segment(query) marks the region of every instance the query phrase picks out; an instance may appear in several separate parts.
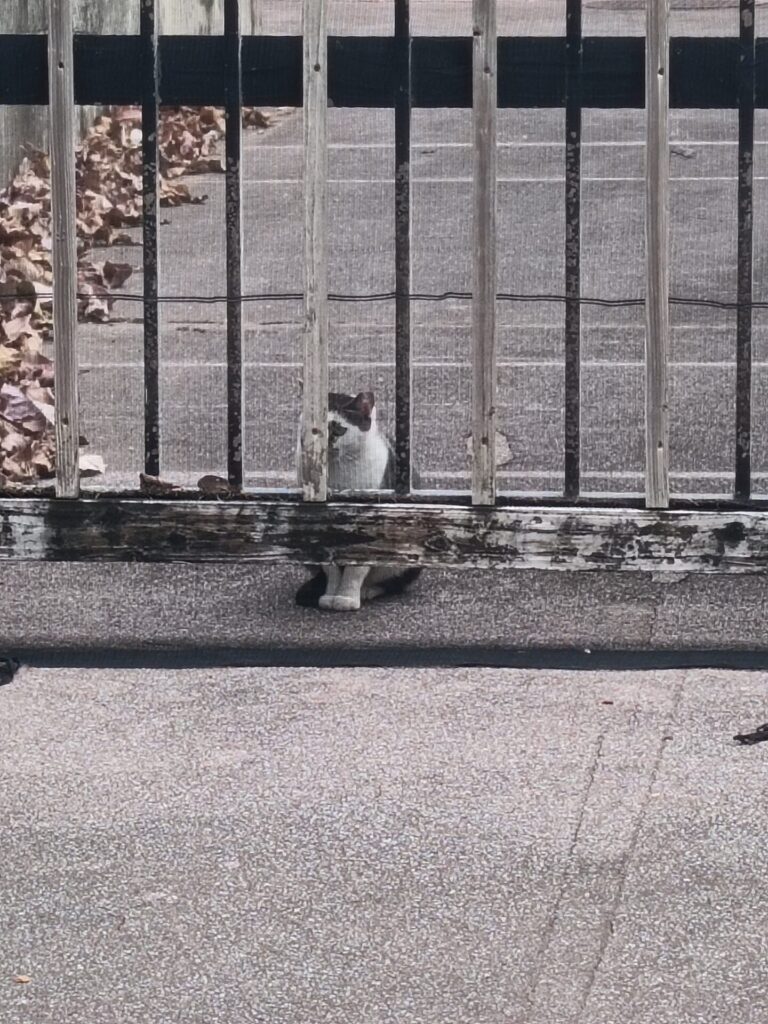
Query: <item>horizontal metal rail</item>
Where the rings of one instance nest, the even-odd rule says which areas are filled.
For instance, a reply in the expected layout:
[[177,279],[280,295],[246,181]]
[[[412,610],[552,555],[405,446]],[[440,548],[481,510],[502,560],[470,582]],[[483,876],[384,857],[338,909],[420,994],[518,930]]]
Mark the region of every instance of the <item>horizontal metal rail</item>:
[[[741,41],[737,38],[672,38],[670,50],[670,104],[672,108],[737,109],[743,96],[740,71]],[[331,104],[346,107],[395,107],[399,97],[400,40],[394,37],[330,37],[328,41],[328,93]],[[499,38],[498,107],[565,107],[569,61],[567,37]],[[225,105],[227,98],[227,39],[222,36],[164,36],[159,39],[161,101],[165,104]],[[139,103],[143,94],[142,37],[74,35],[75,66],[75,99],[78,104]],[[640,37],[584,37],[582,107],[643,109],[645,98],[644,38]],[[412,107],[472,108],[472,38],[412,37],[410,60]],[[301,36],[269,36],[242,38],[243,104],[301,106],[303,101]],[[48,74],[45,36],[0,34],[0,104],[47,104]],[[755,107],[768,109],[768,39],[758,39],[755,51]]]

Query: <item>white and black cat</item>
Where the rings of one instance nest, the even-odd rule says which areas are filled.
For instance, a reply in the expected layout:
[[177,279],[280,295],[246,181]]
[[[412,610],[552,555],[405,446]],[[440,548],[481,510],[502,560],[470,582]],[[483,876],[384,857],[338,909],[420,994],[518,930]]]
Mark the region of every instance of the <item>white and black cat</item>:
[[[392,446],[377,424],[374,393],[367,391],[354,396],[330,392],[328,402],[328,485],[331,492],[348,491],[385,490],[394,488],[395,459]],[[337,611],[357,611],[364,601],[404,591],[422,573],[419,567],[403,569],[393,566],[328,564],[312,567],[313,576],[298,589],[295,602],[302,606]],[[302,485],[300,444],[297,450],[299,485]]]

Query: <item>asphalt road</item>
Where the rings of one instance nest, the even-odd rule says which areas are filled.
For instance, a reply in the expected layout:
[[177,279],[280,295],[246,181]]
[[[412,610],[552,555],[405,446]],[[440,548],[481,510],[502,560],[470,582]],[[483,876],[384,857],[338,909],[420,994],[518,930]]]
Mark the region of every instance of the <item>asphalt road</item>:
[[[672,292],[682,297],[734,300],[736,274],[736,116],[734,111],[675,112],[672,122]],[[563,485],[563,305],[550,302],[502,302],[499,311],[499,427],[505,438],[501,482],[506,491],[559,491]],[[554,295],[563,291],[564,243],[563,117],[560,111],[503,111],[500,115],[499,251],[501,292]],[[394,288],[393,120],[389,111],[330,111],[330,289],[343,295],[387,292]],[[732,486],[736,322],[733,312],[673,307],[671,347],[671,465],[677,493],[729,494]],[[635,299],[643,295],[643,113],[587,111],[584,124],[583,293],[594,298]],[[584,308],[582,387],[584,487],[592,492],[642,492],[643,457],[643,310]],[[222,306],[179,302],[163,306],[162,425],[164,476],[187,481],[225,468],[225,341]],[[429,293],[470,290],[471,179],[468,111],[416,111],[414,132],[413,291]],[[467,488],[469,471],[470,311],[466,300],[414,303],[414,457],[429,487]],[[297,111],[263,134],[247,133],[244,163],[245,294],[302,292],[301,114]],[[246,305],[246,476],[250,486],[290,486],[301,373],[301,308],[296,301],[270,301]],[[85,431],[108,465],[107,487],[134,483],[141,466],[143,374],[139,323],[81,327],[80,344]],[[161,291],[168,296],[215,296],[225,293],[223,180],[209,177],[190,180],[196,193],[209,196],[206,205],[167,211],[161,229]],[[385,422],[394,406],[394,303],[331,304],[331,376],[333,387],[375,389]],[[768,488],[767,320],[755,314],[754,461],[757,491]],[[768,148],[760,141],[756,148],[755,298],[765,299]],[[141,265],[140,249],[127,248],[108,254]],[[117,303],[116,318],[136,318],[138,306]],[[137,271],[127,289],[141,292],[141,275]]]

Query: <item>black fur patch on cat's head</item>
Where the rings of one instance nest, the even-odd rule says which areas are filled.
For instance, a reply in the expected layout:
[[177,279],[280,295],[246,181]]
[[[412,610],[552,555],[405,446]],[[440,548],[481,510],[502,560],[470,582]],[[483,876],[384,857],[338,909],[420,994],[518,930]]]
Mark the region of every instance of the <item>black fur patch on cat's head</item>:
[[337,393],[329,393],[328,400],[329,411],[336,413],[363,432],[370,430],[375,402],[374,394],[370,390],[353,396]]

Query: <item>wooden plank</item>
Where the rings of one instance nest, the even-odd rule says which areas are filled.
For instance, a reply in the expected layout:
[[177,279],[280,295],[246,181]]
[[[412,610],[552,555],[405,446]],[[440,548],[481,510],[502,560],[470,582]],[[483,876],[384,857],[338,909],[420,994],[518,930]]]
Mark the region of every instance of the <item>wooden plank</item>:
[[669,341],[669,172],[668,118],[669,108],[668,66],[669,62],[669,0],[647,0],[646,59],[646,105],[647,127],[646,162],[646,503],[649,508],[665,508],[669,502],[668,345]]
[[735,497],[743,501],[750,497],[751,489],[752,405],[752,351],[753,249],[753,170],[755,115],[755,0],[740,0],[740,80],[738,151],[737,310],[736,394]]
[[305,331],[300,473],[303,498],[308,501],[325,501],[327,497],[328,310],[327,303],[327,51],[326,0],[304,0],[303,18],[304,133],[305,243]]
[[239,0],[224,0],[227,84],[225,155],[225,197],[227,312],[227,429],[228,481],[233,488],[241,489],[243,481],[243,438],[244,404],[243,381],[242,271],[243,244],[242,237],[242,194],[241,171],[242,149],[242,39],[240,29]]
[[161,29],[163,35],[200,34],[210,35],[214,33],[221,33],[223,20],[222,15],[222,0],[162,0],[162,18]]
[[78,369],[76,345],[77,319],[77,257],[75,151],[77,135],[74,96],[74,68],[71,0],[49,0],[49,27],[48,40],[51,185],[53,292],[55,381],[56,494],[61,497],[76,497],[79,492],[79,435]]
[[473,323],[472,452],[472,497],[475,505],[492,505],[496,498],[496,470],[495,447],[496,422],[495,403],[496,381],[496,294],[497,288],[496,217],[497,152],[496,137],[497,85],[497,33],[496,0],[473,0],[473,293],[472,316]]
[[759,512],[727,511],[714,512],[611,509],[434,507],[426,505],[232,501],[164,501],[112,499],[85,500],[0,499],[0,560],[30,560],[191,562],[226,561],[383,563],[466,568],[758,573],[768,572],[768,516]]
[[399,76],[395,101],[395,260],[396,264],[395,343],[395,493],[401,496],[409,494],[412,484],[411,430],[412,426],[411,398],[412,384],[411,353],[411,304],[410,295],[412,283],[411,248],[412,213],[411,200],[411,55],[410,0],[395,0],[395,37],[398,42],[398,70]]
[[250,0],[250,26],[249,31],[251,35],[260,35],[263,30],[263,0]]
[[159,277],[158,212],[159,202],[159,139],[158,135],[159,113],[159,70],[157,0],[141,0],[140,15],[142,90],[142,154],[143,222],[142,226],[143,256],[143,328],[145,473],[151,476],[159,476],[161,461],[159,372],[160,368],[158,283]]
[[581,263],[581,186],[582,86],[583,45],[582,34],[582,0],[567,0],[566,13],[566,44],[567,48],[565,118],[565,293],[565,427],[564,494],[571,500],[577,500],[580,490],[581,408]]

